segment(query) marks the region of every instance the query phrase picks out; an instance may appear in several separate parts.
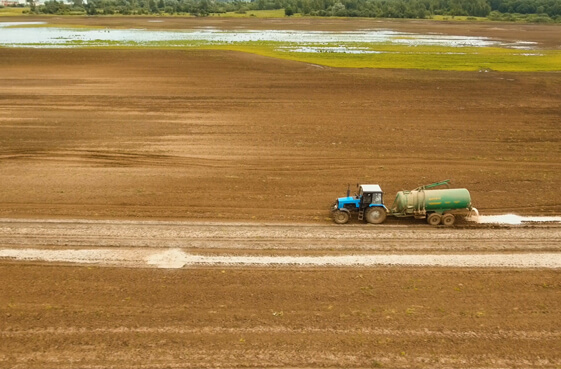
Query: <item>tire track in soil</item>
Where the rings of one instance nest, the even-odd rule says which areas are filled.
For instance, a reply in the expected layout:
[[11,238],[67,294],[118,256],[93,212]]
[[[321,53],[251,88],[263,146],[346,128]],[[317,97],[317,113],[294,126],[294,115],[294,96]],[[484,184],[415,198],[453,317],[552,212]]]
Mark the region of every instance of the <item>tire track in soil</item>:
[[262,326],[246,328],[231,328],[210,326],[193,328],[173,327],[123,327],[85,328],[75,327],[65,328],[55,327],[20,330],[6,330],[0,331],[0,337],[8,338],[12,337],[40,335],[44,334],[55,335],[104,334],[108,333],[115,334],[144,333],[154,334],[159,333],[184,334],[258,334],[262,333],[305,334],[319,334],[323,333],[334,334],[364,334],[382,336],[409,336],[466,339],[474,339],[497,340],[505,339],[520,340],[553,340],[561,338],[561,332],[535,331],[517,331],[501,330],[494,332],[472,331],[453,331],[447,330],[437,331],[426,329],[419,330],[399,329],[377,329],[365,328],[355,329],[309,328],[295,328],[283,326]]
[[[70,240],[68,245],[85,246],[102,246],[107,244],[106,240],[114,240],[116,246],[139,246],[154,247],[177,246],[170,240],[178,240],[182,242],[203,241],[211,243],[224,241],[269,242],[339,242],[343,243],[352,242],[365,244],[376,242],[379,247],[381,242],[394,240],[412,243],[441,241],[503,242],[506,249],[517,240],[522,242],[531,241],[556,242],[561,240],[561,226],[556,224],[546,226],[540,225],[505,226],[484,224],[479,225],[469,222],[454,228],[430,227],[426,225],[395,225],[385,224],[381,226],[365,224],[354,224],[345,226],[304,224],[212,222],[89,220],[72,219],[66,220],[0,219],[0,242],[7,244],[12,238],[18,243],[54,246],[58,244],[64,247],[63,240]],[[61,238],[58,243],[53,241]]]
[[561,227],[517,227],[493,229],[467,229],[395,226],[354,226],[344,227],[329,225],[263,224],[203,222],[114,221],[70,220],[29,220],[5,219],[0,221],[0,258],[13,261],[105,265],[109,266],[174,268],[207,266],[250,267],[371,267],[388,266],[548,268],[561,268],[561,255],[558,251],[561,244]]

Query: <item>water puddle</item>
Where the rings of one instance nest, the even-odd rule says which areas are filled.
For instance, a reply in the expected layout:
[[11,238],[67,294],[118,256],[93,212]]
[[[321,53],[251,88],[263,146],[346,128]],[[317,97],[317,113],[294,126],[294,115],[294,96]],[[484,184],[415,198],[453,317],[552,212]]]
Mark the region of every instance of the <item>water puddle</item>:
[[0,22],[0,47],[48,47],[113,46],[155,46],[163,42],[178,42],[169,46],[185,46],[185,43],[193,42],[199,45],[228,44],[239,44],[255,42],[274,42],[290,46],[279,50],[306,53],[328,52],[337,53],[380,53],[365,47],[357,47],[352,44],[386,44],[415,46],[474,47],[499,47],[515,49],[532,49],[537,44],[524,41],[506,42],[483,37],[455,36],[436,34],[421,34],[400,32],[384,29],[378,29],[342,32],[279,30],[247,30],[229,31],[210,28],[186,30],[109,29],[64,28],[56,27],[44,27],[45,22]]

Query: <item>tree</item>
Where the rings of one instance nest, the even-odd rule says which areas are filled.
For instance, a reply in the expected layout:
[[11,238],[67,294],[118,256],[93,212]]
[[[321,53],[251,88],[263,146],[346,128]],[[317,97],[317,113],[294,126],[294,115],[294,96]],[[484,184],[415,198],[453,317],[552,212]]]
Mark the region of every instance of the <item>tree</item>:
[[332,6],[331,13],[334,16],[344,16],[347,14],[346,11],[346,7],[341,2],[337,2]]
[[30,6],[30,11],[32,12],[36,12],[36,5],[35,0],[26,0],[26,1]]
[[158,8],[156,5],[156,2],[153,0],[149,0],[148,4],[150,12],[153,13],[159,13]]
[[[103,14],[160,14],[189,13],[199,16],[205,16],[210,13],[231,11],[236,12],[243,12],[251,10],[261,10],[284,9],[285,16],[291,16],[297,13],[319,16],[348,16],[402,18],[425,18],[434,15],[461,15],[487,17],[492,20],[514,21],[522,18],[528,21],[537,22],[554,21],[561,22],[561,0],[248,0],[86,0],[47,0],[42,6],[36,5],[36,0],[25,0],[29,5],[31,13],[64,14],[74,10],[85,9],[88,15]],[[67,5],[66,1],[73,5]]]

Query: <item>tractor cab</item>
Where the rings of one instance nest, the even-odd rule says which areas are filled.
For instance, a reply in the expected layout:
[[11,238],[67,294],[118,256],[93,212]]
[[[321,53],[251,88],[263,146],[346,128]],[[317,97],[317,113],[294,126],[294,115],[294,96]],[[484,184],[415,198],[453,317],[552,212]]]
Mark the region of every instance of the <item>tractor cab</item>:
[[368,184],[370,185],[358,185],[358,191],[354,196],[350,196],[350,189],[347,190],[347,196],[345,197],[338,198],[332,209],[335,223],[342,224],[347,223],[351,216],[351,213],[358,212],[358,220],[362,220],[365,218],[370,223],[382,223],[386,217],[387,210],[383,204],[383,191],[379,185]]
[[359,191],[357,196],[360,200],[359,207],[362,208],[366,208],[372,206],[379,205],[383,205],[383,193],[379,185],[359,185]]

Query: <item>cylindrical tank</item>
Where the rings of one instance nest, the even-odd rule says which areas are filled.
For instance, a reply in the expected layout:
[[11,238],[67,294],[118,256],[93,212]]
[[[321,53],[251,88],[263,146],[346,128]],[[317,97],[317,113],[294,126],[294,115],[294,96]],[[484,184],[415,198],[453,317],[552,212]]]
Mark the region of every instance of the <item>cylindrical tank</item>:
[[441,189],[437,190],[424,190],[402,191],[397,193],[394,203],[389,212],[404,215],[413,214],[417,212],[437,212],[442,213],[448,211],[471,208],[471,198],[468,189]]

